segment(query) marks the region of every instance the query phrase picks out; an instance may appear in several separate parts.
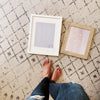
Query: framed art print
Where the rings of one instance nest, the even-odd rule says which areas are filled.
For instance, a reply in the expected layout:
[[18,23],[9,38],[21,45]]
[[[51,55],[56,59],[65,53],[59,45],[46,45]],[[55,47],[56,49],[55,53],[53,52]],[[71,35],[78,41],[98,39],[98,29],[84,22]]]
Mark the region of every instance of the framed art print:
[[60,41],[61,31],[62,21],[62,17],[55,16],[37,15],[32,14],[31,16],[30,29],[29,41],[28,48],[28,53],[43,55],[47,55],[58,56],[59,54]]
[[65,34],[61,50],[61,53],[67,54],[73,56],[86,59],[88,58],[88,55],[92,40],[93,36],[95,32],[95,29],[91,27],[86,26],[74,23],[68,23],[68,28]]

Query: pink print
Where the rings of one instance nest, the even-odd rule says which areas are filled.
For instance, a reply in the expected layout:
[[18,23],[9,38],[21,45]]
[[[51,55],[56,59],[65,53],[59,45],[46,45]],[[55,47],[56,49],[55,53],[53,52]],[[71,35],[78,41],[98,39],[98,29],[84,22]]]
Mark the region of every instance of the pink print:
[[66,49],[65,47],[66,51],[68,51],[79,54],[84,55],[84,54],[86,50],[87,45],[90,32],[91,31],[87,30],[75,27],[71,27],[70,34],[69,32],[68,40],[66,45]]

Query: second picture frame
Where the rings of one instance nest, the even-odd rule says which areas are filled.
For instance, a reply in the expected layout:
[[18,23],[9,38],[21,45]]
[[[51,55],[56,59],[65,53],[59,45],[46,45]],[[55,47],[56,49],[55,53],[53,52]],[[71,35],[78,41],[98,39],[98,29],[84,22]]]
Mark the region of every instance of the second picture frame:
[[87,26],[74,23],[70,23],[69,21],[68,25],[67,30],[64,37],[63,43],[61,49],[61,53],[62,53],[73,56],[85,59],[89,58],[88,57],[89,52],[91,45],[92,39],[95,32],[95,28],[94,28]]

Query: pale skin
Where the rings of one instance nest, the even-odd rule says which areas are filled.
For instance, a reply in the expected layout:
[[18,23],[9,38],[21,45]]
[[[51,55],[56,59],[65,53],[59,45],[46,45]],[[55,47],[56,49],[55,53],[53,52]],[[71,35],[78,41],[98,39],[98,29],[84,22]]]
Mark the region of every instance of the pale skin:
[[[43,63],[43,69],[42,67],[43,71],[43,78],[47,77],[50,78],[50,72],[51,68],[52,60],[45,60]],[[56,66],[55,70],[53,72],[51,79],[52,81],[56,82],[62,74],[62,71],[60,67],[58,66]]]

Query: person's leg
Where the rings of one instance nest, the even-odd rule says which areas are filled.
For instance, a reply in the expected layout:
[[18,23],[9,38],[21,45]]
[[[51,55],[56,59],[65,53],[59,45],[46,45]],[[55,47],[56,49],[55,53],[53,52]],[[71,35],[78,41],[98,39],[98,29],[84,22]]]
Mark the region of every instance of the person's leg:
[[66,97],[67,99],[65,100],[74,100],[72,99],[77,100],[89,100],[89,98],[85,91],[84,90],[82,86],[76,83],[69,83],[70,87],[68,89],[66,93]]
[[60,87],[55,99],[53,100],[89,100],[89,97],[88,96],[81,85],[75,83],[69,82],[71,83],[62,83],[58,84],[60,83],[56,83],[56,85],[59,84]]
[[56,100],[56,98],[58,94],[60,88],[60,84],[53,82],[55,81],[50,81],[49,86],[49,92],[53,99]]
[[49,92],[54,100],[56,99],[59,92],[60,87],[60,83],[55,83],[61,75],[62,73],[61,68],[60,67],[56,67],[51,78],[51,80],[49,84]]
[[45,99],[43,100],[48,100],[49,96],[49,81],[50,81],[48,77],[45,77],[34,90],[31,94],[31,96],[37,95],[44,96],[45,96]]
[[55,83],[61,75],[61,71],[60,67],[57,71],[57,68],[56,68],[53,73],[51,80],[49,84],[49,92],[54,100],[89,100],[89,98],[84,90],[81,85],[74,83],[70,83],[72,82],[68,83]]
[[43,76],[44,78],[39,84],[33,91],[31,94],[31,96],[40,95],[38,96],[43,96],[46,97],[42,100],[48,100],[49,98],[49,83],[50,79],[49,81],[50,73],[51,65],[52,61],[50,61],[46,60],[45,62],[44,60],[43,67]]

